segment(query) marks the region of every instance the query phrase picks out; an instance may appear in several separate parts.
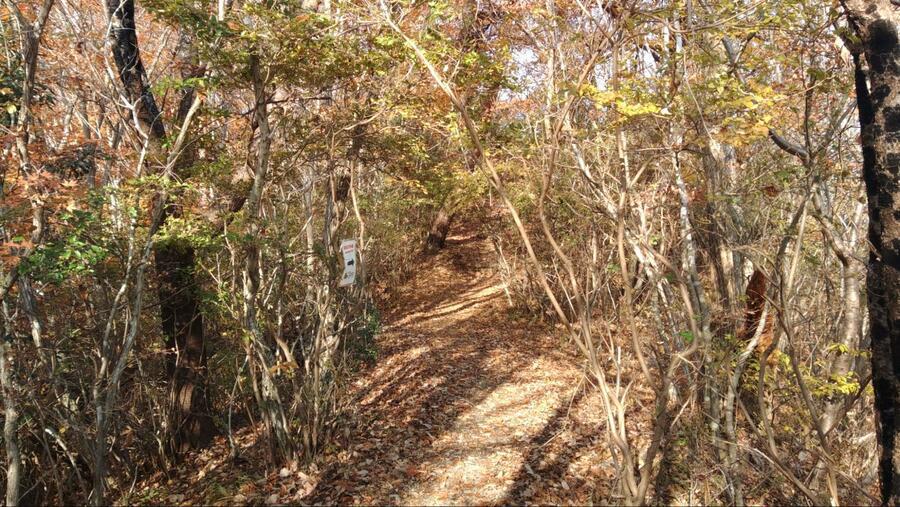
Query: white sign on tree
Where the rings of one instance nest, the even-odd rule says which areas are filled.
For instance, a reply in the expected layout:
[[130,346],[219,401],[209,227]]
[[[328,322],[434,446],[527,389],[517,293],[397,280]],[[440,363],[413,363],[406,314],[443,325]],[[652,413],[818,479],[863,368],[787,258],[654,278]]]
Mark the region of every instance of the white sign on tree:
[[356,273],[356,240],[351,240],[343,240],[341,244],[341,250],[344,260],[344,268],[342,277],[339,283],[339,287],[345,287],[354,284]]

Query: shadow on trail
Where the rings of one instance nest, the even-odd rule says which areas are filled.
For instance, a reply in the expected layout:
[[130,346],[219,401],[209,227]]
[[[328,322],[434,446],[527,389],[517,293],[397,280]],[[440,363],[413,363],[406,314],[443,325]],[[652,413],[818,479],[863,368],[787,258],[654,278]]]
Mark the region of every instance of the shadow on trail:
[[596,485],[585,483],[583,479],[571,480],[567,484],[564,478],[572,461],[578,457],[578,452],[593,445],[594,441],[601,437],[599,427],[592,427],[580,432],[574,440],[568,440],[552,456],[548,456],[547,447],[555,439],[559,437],[572,422],[569,417],[569,410],[576,406],[585,396],[586,390],[582,386],[569,403],[560,405],[554,414],[547,422],[540,433],[531,438],[527,446],[528,450],[505,498],[498,503],[504,505],[529,503],[536,492],[545,489],[548,484],[555,486],[565,484],[564,490],[583,488],[593,490]]

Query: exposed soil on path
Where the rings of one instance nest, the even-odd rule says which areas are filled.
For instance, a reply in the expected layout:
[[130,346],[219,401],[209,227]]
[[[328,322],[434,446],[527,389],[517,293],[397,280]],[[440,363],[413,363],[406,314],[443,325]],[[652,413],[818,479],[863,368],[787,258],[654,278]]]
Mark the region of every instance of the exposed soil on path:
[[358,379],[352,389],[358,414],[346,440],[349,446],[334,454],[304,503],[399,504],[424,505],[524,503],[587,503],[608,480],[603,476],[605,443],[599,418],[602,409],[583,386],[577,360],[553,329],[511,317],[499,277],[491,270],[491,243],[477,232],[468,231],[449,239],[444,250],[421,264],[414,278],[394,291],[383,318],[385,325],[378,339],[378,363]]

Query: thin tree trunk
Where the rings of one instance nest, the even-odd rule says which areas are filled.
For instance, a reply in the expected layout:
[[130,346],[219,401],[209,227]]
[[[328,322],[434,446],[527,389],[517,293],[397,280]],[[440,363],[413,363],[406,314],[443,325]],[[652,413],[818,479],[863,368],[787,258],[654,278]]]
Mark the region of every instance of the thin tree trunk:
[[708,199],[707,206],[710,221],[708,234],[709,240],[709,252],[715,273],[717,288],[723,302],[723,306],[729,311],[730,317],[736,321],[738,317],[738,295],[742,287],[743,263],[732,249],[737,240],[736,232],[739,228],[740,213],[726,197],[733,191],[737,164],[735,151],[732,146],[717,142],[710,136],[707,140],[708,145],[703,158],[703,164],[705,169]]
[[17,434],[18,416],[15,395],[15,387],[11,373],[10,354],[11,345],[7,337],[7,330],[0,338],[0,388],[2,386],[4,410],[4,429],[3,434],[5,446],[7,466],[5,503],[8,507],[17,505],[19,497],[20,475],[21,462]]
[[[850,222],[852,229],[848,240],[842,241],[837,238],[834,231],[830,231],[832,246],[841,263],[844,313],[839,350],[834,351],[835,356],[829,368],[828,377],[831,379],[844,377],[852,371],[854,354],[852,352],[859,346],[862,317],[861,313],[860,282],[863,265],[854,258],[858,237],[856,230],[861,209]],[[828,401],[823,411],[821,426],[826,435],[839,421],[840,414],[845,402],[845,397],[836,395]]]
[[[491,2],[480,2],[472,0],[466,0],[463,5],[462,25],[457,39],[463,54],[477,53],[484,54],[488,51],[487,45],[488,33],[494,22]],[[433,254],[444,248],[446,240],[456,214],[450,211],[451,207],[448,201],[452,200],[448,196],[441,204],[433,219],[427,235],[424,247],[424,251],[429,254]],[[484,99],[479,112],[486,113],[490,110],[496,98],[499,88],[498,84],[493,84],[483,91],[479,91],[478,87],[472,86],[462,88],[459,92],[459,99],[467,109],[480,98]],[[479,160],[479,155],[475,149],[469,149],[464,156],[464,165],[469,172],[476,170]]]
[[[31,107],[35,84],[40,42],[55,0],[44,0],[34,20],[29,20],[12,0],[6,0],[6,5],[11,14],[15,16],[21,30],[22,56],[24,71],[17,121],[16,144],[20,173],[27,174],[33,170],[28,147],[30,139]],[[7,472],[5,504],[9,506],[17,505],[20,497],[21,459],[18,443],[18,415],[16,401],[16,387],[13,372],[12,343],[13,336],[4,300],[11,286],[16,283],[18,275],[11,272],[0,298],[5,324],[0,331],[0,384],[4,406],[4,427],[3,436],[6,450]],[[36,201],[31,201],[33,229],[31,235],[32,244],[36,246],[42,239],[44,227],[44,206]],[[40,354],[41,340],[41,330],[33,305],[25,310],[31,319],[33,338]],[[29,280],[23,275],[17,280],[23,288],[30,288]],[[0,177],[0,190],[4,189],[6,170],[5,164]],[[32,294],[23,292],[23,301],[29,304],[34,302],[27,297]]]
[[[94,442],[94,457],[93,486],[91,501],[92,505],[99,506],[105,505],[105,497],[106,459],[108,450],[107,443],[110,416],[117,401],[121,378],[140,329],[141,311],[143,300],[144,274],[153,245],[153,237],[161,225],[164,213],[162,208],[164,199],[153,209],[148,236],[148,242],[142,250],[140,258],[134,258],[137,254],[134,249],[136,224],[131,225],[129,252],[123,282],[120,290],[123,295],[128,287],[132,270],[135,269],[130,315],[120,353],[112,365],[112,347],[108,340],[108,334],[104,335],[101,353],[101,367],[94,389],[95,414],[97,430]],[[112,369],[105,384],[103,380],[111,365]]]
[[[243,276],[244,316],[246,328],[252,340],[250,363],[259,377],[258,400],[260,412],[268,431],[272,458],[288,463],[295,460],[294,446],[291,441],[289,427],[281,399],[271,371],[275,363],[275,355],[263,331],[257,323],[260,261],[259,245],[254,241],[249,241],[246,247],[246,258]],[[248,237],[256,237],[259,233],[259,219],[262,195],[268,170],[271,141],[272,136],[269,123],[265,78],[262,74],[258,57],[254,53],[250,61],[255,97],[255,121],[258,133],[254,180],[246,202],[248,222],[247,229]]]

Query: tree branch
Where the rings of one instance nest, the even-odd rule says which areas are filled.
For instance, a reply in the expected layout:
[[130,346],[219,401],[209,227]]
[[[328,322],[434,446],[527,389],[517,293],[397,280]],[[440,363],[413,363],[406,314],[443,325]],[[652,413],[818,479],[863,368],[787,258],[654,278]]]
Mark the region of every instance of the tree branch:
[[768,134],[769,138],[774,142],[774,144],[786,152],[798,158],[805,163],[809,161],[809,152],[804,148],[791,142],[779,134],[773,129],[769,127]]

